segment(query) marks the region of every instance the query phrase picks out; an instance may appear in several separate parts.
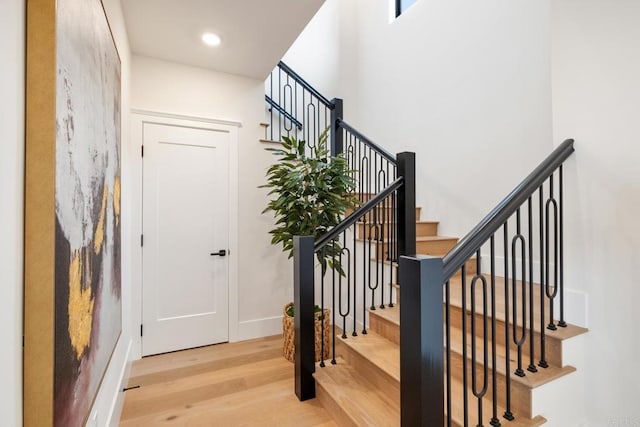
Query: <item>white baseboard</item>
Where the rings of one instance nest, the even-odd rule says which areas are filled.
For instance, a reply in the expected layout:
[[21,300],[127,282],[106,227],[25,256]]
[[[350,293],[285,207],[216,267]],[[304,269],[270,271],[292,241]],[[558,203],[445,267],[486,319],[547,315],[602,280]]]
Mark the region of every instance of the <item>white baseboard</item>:
[[125,362],[121,369],[118,384],[120,384],[117,394],[114,397],[108,416],[108,423],[105,424],[112,427],[117,427],[119,424],[126,395],[126,393],[122,390],[127,386],[130,375],[132,363],[131,354],[133,342],[130,339],[128,345],[125,355]]
[[282,334],[282,315],[277,315],[279,316],[268,317],[257,319],[246,320],[238,322],[238,332],[235,341],[242,341],[257,338]]
[[[564,293],[565,303],[565,320],[569,323],[583,327],[588,327],[588,294],[572,289],[565,283]],[[495,256],[495,267],[496,275],[504,277],[504,256]],[[535,283],[540,283],[540,265],[539,261],[533,260],[533,279]],[[481,266],[484,273],[490,272],[490,256],[483,254]],[[516,259],[516,265],[519,269],[521,265],[521,259]],[[528,260],[525,260],[525,267],[528,273],[529,265]],[[559,304],[559,295],[555,299]],[[555,313],[554,317],[558,317],[560,313]],[[520,280],[521,276],[519,272],[517,278]],[[510,259],[509,264],[509,270],[512,264]],[[551,271],[553,271],[553,264],[550,265]]]
[[124,401],[123,385],[127,382],[130,369],[130,357],[132,346],[132,338],[121,335],[117,343],[101,383],[86,423],[84,427],[97,427],[116,426],[119,424],[119,420]]

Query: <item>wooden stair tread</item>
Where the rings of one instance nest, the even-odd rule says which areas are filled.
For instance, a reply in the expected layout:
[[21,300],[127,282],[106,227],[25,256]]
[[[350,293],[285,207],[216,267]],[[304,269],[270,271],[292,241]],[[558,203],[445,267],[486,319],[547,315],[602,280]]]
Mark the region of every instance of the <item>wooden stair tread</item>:
[[[588,332],[588,329],[570,324],[565,327],[559,327],[554,331],[545,328],[545,334],[559,340],[564,340]],[[504,277],[495,276],[496,292],[496,306],[495,319],[501,322],[505,322],[504,289]],[[450,301],[451,305],[460,309],[462,308],[462,295],[461,276],[455,277],[450,278]],[[538,303],[540,296],[540,288],[539,284],[534,283],[534,332],[540,332],[540,307]],[[475,275],[469,274],[466,277],[467,305],[466,309],[469,314],[471,310],[470,295],[471,281]],[[483,314],[482,304],[481,286],[477,286],[476,295],[476,314]],[[488,298],[490,293],[490,276],[485,275],[488,283]],[[509,303],[511,304],[513,294],[509,293]],[[517,281],[516,289],[520,290],[520,281]],[[519,295],[517,298],[519,305],[521,300]],[[548,311],[544,313],[548,319]],[[513,286],[509,286],[510,292]],[[548,303],[545,308],[548,310]],[[527,314],[527,323],[528,319],[529,314]]]
[[259,138],[259,142],[263,143],[276,144],[280,144],[281,146],[282,142],[281,141],[277,141],[268,139],[261,138],[260,140]]
[[324,392],[327,396],[322,395],[321,399],[329,398],[335,402],[351,424],[358,426],[400,426],[400,413],[399,402],[376,388],[362,375],[353,367],[347,363],[341,358],[337,358],[337,365],[327,364],[324,368],[317,366],[314,375],[320,394]]

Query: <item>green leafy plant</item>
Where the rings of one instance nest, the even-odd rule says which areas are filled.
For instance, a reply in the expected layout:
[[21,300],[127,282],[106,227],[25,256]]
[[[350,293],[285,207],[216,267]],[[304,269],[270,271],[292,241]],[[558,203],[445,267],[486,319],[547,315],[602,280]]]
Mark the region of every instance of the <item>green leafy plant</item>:
[[[266,174],[268,183],[261,188],[271,188],[269,195],[276,195],[269,203],[262,213],[273,211],[276,218],[276,228],[270,231],[272,244],[282,244],[283,250],[288,253],[290,259],[293,255],[293,236],[312,236],[318,238],[324,235],[333,227],[339,224],[348,208],[353,208],[358,200],[352,193],[356,186],[344,155],[330,156],[327,146],[327,130],[321,134],[316,146],[307,153],[306,141],[290,137],[283,137],[282,148],[266,148],[280,159],[269,168]],[[329,243],[316,254],[324,275],[328,266],[344,276],[339,260],[342,249],[337,240]]]

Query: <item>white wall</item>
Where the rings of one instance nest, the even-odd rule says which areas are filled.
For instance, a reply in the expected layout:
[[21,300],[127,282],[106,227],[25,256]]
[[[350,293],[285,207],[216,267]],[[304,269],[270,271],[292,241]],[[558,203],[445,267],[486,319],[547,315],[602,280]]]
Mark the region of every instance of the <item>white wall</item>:
[[637,307],[640,296],[636,269],[640,262],[640,182],[639,178],[640,150],[640,10],[640,3],[634,0],[554,0],[552,13],[553,33],[553,102],[554,138],[556,145],[569,136],[576,138],[576,153],[568,164],[566,176],[566,211],[567,225],[565,243],[566,283],[589,294],[589,333],[586,338],[585,367],[587,394],[586,408],[590,426],[618,425],[633,426],[640,425],[640,372],[637,367],[640,343],[636,329],[640,319]]
[[418,166],[418,204],[423,206],[423,218],[441,221],[441,234],[462,236],[474,225],[552,150],[550,82],[550,1],[518,1],[420,0],[396,21],[390,18],[390,0],[354,0],[349,2],[328,0],[285,56],[285,60],[314,86],[327,91],[326,97],[343,97],[346,121],[393,153],[401,151],[416,151]]
[[345,97],[346,116],[357,128],[392,152],[415,151],[417,164],[417,202],[424,207],[423,218],[441,221],[440,234],[463,236],[551,150],[550,72],[549,67],[549,21],[550,1],[494,0],[480,2],[468,0],[421,0],[397,19],[390,22],[389,0],[357,0],[357,39],[354,54],[358,70],[357,77],[348,84],[355,89],[355,97]]
[[122,273],[122,333],[117,344],[95,400],[87,425],[88,427],[117,426],[125,395],[121,390],[126,384],[131,361],[132,324],[131,305],[132,292],[131,277],[132,266],[131,249],[133,241],[131,231],[132,218],[131,197],[131,166],[132,150],[129,130],[130,124],[130,104],[131,58],[130,49],[120,3],[120,0],[103,0],[104,5],[119,54],[121,61],[121,175],[122,184],[121,209],[122,229],[121,233],[122,257],[121,269]]
[[[273,225],[273,218],[270,214],[260,215],[267,203],[266,190],[256,188],[265,182],[265,171],[274,159],[259,141],[264,135],[259,123],[265,121],[264,82],[252,79],[134,55],[132,65],[132,108],[204,118],[225,119],[242,123],[239,133],[239,246],[237,255],[239,267],[238,282],[238,319],[230,319],[230,338],[238,340],[281,333],[281,315],[284,304],[292,299],[292,264],[280,250],[271,245],[269,231]],[[134,283],[136,296],[132,308],[135,316],[140,320],[140,280]]]
[[0,169],[0,289],[0,342],[2,346],[0,353],[0,425],[17,426],[22,425],[22,355],[23,235],[24,111],[25,16],[25,0],[8,0],[2,2],[2,12],[0,16],[0,52],[2,52],[2,65],[0,71]]
[[322,94],[329,99],[336,97],[340,80],[340,63],[339,59],[340,43],[344,38],[341,33],[340,21],[342,4],[346,3],[333,0],[327,0],[310,21],[284,56],[282,60],[292,68]]

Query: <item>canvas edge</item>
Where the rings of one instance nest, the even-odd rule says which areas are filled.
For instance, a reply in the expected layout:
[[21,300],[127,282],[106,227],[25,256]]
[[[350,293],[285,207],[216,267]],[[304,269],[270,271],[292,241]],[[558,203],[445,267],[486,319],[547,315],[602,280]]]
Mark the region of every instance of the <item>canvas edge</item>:
[[53,426],[54,353],[55,257],[55,143],[56,47],[56,0],[28,0],[27,5],[26,79],[25,222],[24,297],[24,337],[23,408],[24,426]]

